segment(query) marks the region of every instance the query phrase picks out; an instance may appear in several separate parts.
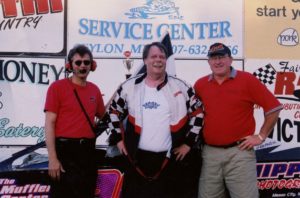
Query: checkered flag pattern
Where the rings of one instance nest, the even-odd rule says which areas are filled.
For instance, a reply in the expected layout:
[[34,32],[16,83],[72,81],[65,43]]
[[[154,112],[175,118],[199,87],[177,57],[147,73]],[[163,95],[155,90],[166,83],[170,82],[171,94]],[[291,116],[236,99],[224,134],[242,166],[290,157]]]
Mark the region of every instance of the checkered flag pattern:
[[265,84],[269,84],[270,85],[274,83],[275,78],[276,74],[276,70],[273,68],[271,64],[269,64],[256,70],[253,74],[257,78],[263,83]]

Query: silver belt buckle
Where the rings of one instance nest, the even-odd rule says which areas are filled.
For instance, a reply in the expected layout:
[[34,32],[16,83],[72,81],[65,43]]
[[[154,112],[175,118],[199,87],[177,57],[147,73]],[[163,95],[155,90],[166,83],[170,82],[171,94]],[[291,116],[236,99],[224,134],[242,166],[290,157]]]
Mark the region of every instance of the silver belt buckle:
[[84,144],[86,142],[85,139],[80,139],[79,143],[82,144]]

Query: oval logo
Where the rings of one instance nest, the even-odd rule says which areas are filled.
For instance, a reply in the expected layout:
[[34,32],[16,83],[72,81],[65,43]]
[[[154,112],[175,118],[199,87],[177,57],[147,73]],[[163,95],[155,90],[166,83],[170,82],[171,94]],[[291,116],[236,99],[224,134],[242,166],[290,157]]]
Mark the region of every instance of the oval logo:
[[292,28],[288,28],[281,32],[277,39],[277,43],[280,45],[287,46],[294,46],[298,44],[299,42],[299,36],[297,30],[296,30]]

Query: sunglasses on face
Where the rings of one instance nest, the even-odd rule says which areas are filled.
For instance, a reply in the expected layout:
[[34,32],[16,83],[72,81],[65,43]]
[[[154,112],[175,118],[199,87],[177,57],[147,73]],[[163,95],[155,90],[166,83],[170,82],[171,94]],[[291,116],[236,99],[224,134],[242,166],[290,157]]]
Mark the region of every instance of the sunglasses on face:
[[81,66],[82,62],[85,66],[87,66],[91,64],[91,61],[89,60],[82,60],[84,61],[80,60],[78,60],[74,62],[76,64],[74,65]]

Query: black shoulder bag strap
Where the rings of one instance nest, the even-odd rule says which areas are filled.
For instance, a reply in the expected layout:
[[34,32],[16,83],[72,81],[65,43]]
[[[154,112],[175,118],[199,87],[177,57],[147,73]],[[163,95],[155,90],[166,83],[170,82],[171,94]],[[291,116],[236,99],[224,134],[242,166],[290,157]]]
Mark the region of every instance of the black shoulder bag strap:
[[81,108],[84,113],[85,116],[93,132],[96,134],[95,128],[94,128],[92,123],[91,120],[90,120],[88,115],[87,112],[86,112],[84,107],[80,99],[76,90],[75,88],[74,90],[73,90],[77,100]]

